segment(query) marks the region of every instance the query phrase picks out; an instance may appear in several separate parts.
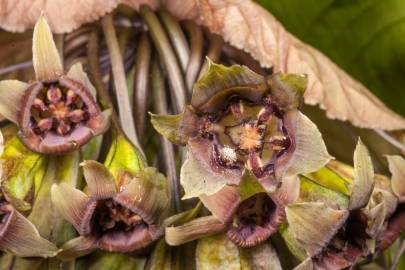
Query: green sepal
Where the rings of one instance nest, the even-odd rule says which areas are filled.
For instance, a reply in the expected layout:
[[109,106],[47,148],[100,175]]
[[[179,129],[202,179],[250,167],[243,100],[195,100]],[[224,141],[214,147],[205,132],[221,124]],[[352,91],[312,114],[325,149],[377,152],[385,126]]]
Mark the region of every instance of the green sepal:
[[279,226],[279,231],[281,235],[284,240],[286,245],[292,254],[296,257],[301,261],[306,260],[304,259],[308,256],[307,255],[304,249],[300,246],[295,238],[294,239],[293,233],[291,229],[288,225],[289,224],[283,224]]
[[239,188],[239,192],[241,199],[241,201],[245,200],[254,195],[259,193],[266,192],[266,191],[263,187],[258,181],[256,177],[254,176],[250,170],[245,170],[238,188]]
[[26,211],[30,209],[33,198],[37,193],[45,174],[48,160],[46,156],[33,152],[24,146],[16,136],[13,136],[6,144],[0,160],[2,167],[1,186],[3,191],[12,204],[20,211]]
[[307,177],[318,184],[323,186],[329,189],[339,192],[348,196],[350,195],[350,191],[349,186],[352,181],[352,180],[343,177],[331,169],[327,166],[323,167],[319,170],[315,172],[306,174],[304,175]]
[[97,252],[89,256],[85,257],[84,259],[77,262],[76,269],[79,270],[139,270],[144,269],[145,263],[145,259],[141,257],[137,258],[132,257],[126,254],[106,252]]
[[115,179],[119,179],[120,174],[125,173],[129,173],[132,175],[134,175],[140,171],[146,166],[146,162],[143,157],[141,153],[128,139],[125,135],[118,131],[113,131],[113,140],[105,161],[104,164],[109,170],[111,172]]
[[191,105],[200,111],[207,112],[215,112],[223,105],[225,100],[230,96],[234,95],[238,95],[251,101],[259,101],[268,89],[264,79],[261,75],[255,73],[245,66],[235,65],[229,67],[219,64],[214,63],[207,58],[208,68],[204,74],[194,85],[191,101]]
[[343,193],[338,192],[323,186],[319,184],[304,176],[300,176],[300,194],[297,202],[305,202],[320,201],[325,203],[329,205],[336,205],[343,209],[347,209],[349,204],[349,197]]
[[293,109],[299,107],[302,102],[304,93],[307,87],[308,79],[306,75],[298,74],[287,74],[277,73],[268,78],[267,82],[270,87],[272,97],[277,105],[284,109]]
[[188,137],[180,133],[182,121],[184,117],[184,113],[179,114],[175,115],[159,115],[150,113],[151,118],[151,122],[156,131],[169,140],[175,144],[185,145],[188,141]]

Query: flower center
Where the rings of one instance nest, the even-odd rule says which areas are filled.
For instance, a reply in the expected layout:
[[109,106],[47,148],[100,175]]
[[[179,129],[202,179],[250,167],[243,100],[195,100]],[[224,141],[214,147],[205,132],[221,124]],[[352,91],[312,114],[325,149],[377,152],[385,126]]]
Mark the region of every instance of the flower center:
[[49,132],[55,133],[62,136],[66,135],[73,131],[76,125],[83,122],[84,123],[89,119],[89,115],[87,107],[82,100],[79,95],[75,94],[73,90],[61,87],[57,84],[51,84],[51,85],[44,87],[39,93],[35,99],[31,108],[31,125],[34,132],[38,135],[44,135]]
[[237,211],[233,219],[233,227],[237,228],[244,226],[261,226],[263,227],[270,222],[272,215],[276,206],[269,196],[265,193],[259,193],[255,195],[242,202]]
[[274,165],[277,159],[287,152],[291,144],[291,139],[284,125],[282,113],[275,104],[271,102],[270,97],[263,98],[263,103],[256,104],[241,100],[233,101],[223,110],[214,114],[204,115],[199,128],[201,137],[212,140],[214,144],[214,161],[221,166],[233,169],[242,169],[245,163],[250,170],[259,178],[274,174]]
[[111,231],[129,231],[133,229],[138,226],[142,226],[146,224],[141,217],[129,209],[116,202],[111,199],[106,199],[108,200],[99,201],[97,206],[92,221],[93,226],[95,230],[101,233]]

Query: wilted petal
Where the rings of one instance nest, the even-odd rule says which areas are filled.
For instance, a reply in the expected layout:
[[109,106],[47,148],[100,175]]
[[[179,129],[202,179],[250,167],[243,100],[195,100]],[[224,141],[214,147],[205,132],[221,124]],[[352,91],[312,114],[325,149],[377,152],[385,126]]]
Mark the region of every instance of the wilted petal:
[[33,36],[33,64],[37,81],[49,81],[56,80],[59,76],[63,74],[63,68],[59,54],[53,39],[52,33],[48,24],[45,18],[42,15],[38,20],[35,26]]
[[389,163],[389,169],[391,173],[391,184],[392,190],[397,197],[398,197],[400,202],[405,202],[405,159],[404,159],[400,156],[394,156],[387,155],[388,165]]
[[134,178],[130,180],[128,184],[121,186],[119,192],[115,195],[114,200],[141,216],[144,221],[149,224],[160,224],[163,218],[167,216],[169,208],[169,198],[166,178],[153,167],[147,167],[137,174],[136,174]]
[[96,161],[85,161],[81,164],[83,168],[84,177],[88,186],[89,191],[92,197],[98,199],[109,198],[113,197],[117,190],[114,178],[107,168],[102,164]]
[[184,199],[195,197],[199,197],[201,195],[211,195],[217,192],[227,184],[238,184],[242,175],[242,171],[238,169],[230,169],[219,166],[213,163],[213,147],[211,141],[204,139],[194,139],[189,142],[190,147],[187,156],[187,158],[181,169],[180,178],[181,183],[185,191]]
[[302,103],[304,93],[307,87],[308,79],[306,75],[302,74],[285,74],[277,73],[269,77],[267,81],[271,89],[271,93],[272,97],[277,105],[284,109],[291,109],[296,108]]
[[191,100],[191,105],[200,111],[207,112],[215,112],[224,105],[224,101],[230,96],[237,95],[248,100],[254,101],[258,102],[267,90],[267,87],[264,82],[264,78],[244,66],[235,65],[228,67],[214,63],[207,58],[208,66],[208,70],[204,73],[203,77],[196,82],[193,87],[193,92]]
[[287,164],[283,164],[282,160],[279,165],[282,168],[278,168],[276,163],[276,175],[281,176],[285,173],[287,175],[303,174],[313,172],[318,170],[329,162],[332,158],[328,153],[321,134],[315,124],[307,117],[297,110],[294,110],[287,113],[285,117],[286,126],[294,138],[293,139],[293,143],[294,145],[293,150],[289,150],[289,159]]
[[219,220],[213,216],[207,216],[205,217],[197,218],[183,225],[175,227],[166,227],[165,237],[168,244],[174,246],[180,245],[194,240],[213,235],[225,231],[226,225]]
[[370,209],[367,214],[368,219],[367,224],[366,232],[371,238],[375,239],[380,232],[382,231],[384,223],[386,216],[386,210],[384,201],[382,202],[376,206]]
[[22,99],[28,87],[28,84],[17,80],[4,80],[0,82],[0,114],[2,115],[14,123],[18,124],[18,112],[22,105]]
[[197,269],[201,270],[224,269],[244,269],[241,265],[241,260],[238,247],[228,239],[225,235],[222,234],[217,236],[209,237],[204,238],[198,241],[196,249],[196,253],[195,257]]
[[307,255],[311,257],[318,254],[328,243],[345,222],[348,216],[348,211],[344,210],[338,210],[328,207],[325,203],[319,202],[310,202],[306,203],[298,203],[289,205],[286,209],[286,212],[289,229],[291,229],[293,235],[299,245],[306,251]]
[[96,202],[91,200],[88,196],[81,191],[74,188],[67,184],[63,183],[58,185],[54,184],[51,190],[51,196],[52,202],[58,211],[67,221],[73,225],[80,234],[87,234],[91,231],[89,226],[91,216],[96,206]]
[[6,215],[10,215],[6,219],[6,223],[2,224],[0,229],[0,248],[3,250],[9,251],[14,254],[21,257],[51,257],[55,256],[58,250],[56,246],[47,240],[41,237],[39,233],[33,224],[16,210],[15,209]]
[[92,83],[90,81],[86,73],[84,72],[83,67],[81,62],[77,62],[79,63],[74,64],[69,70],[66,76],[80,83],[86,87],[90,92],[95,100],[96,98],[96,90]]
[[238,188],[233,186],[226,185],[222,189],[215,193],[209,196],[205,195],[200,195],[200,199],[206,208],[218,219],[224,223],[228,221],[234,213],[241,199],[239,193]]
[[352,188],[351,187],[352,192],[350,198],[349,206],[349,210],[358,209],[365,206],[369,200],[374,186],[374,172],[370,156],[368,150],[359,138],[354,154],[354,180]]
[[58,254],[58,258],[62,259],[63,260],[72,260],[78,257],[80,257],[88,254],[95,250],[97,245],[96,244],[96,239],[89,237],[83,237],[81,236],[70,240],[64,244],[61,248],[61,250]]
[[[267,242],[260,245],[250,248],[240,248],[240,254],[242,265],[248,267],[248,269],[259,270],[267,270],[265,269],[274,270],[282,270],[282,268],[275,248],[269,243]],[[243,266],[242,269],[246,269]]]
[[395,212],[390,218],[388,221],[388,224],[386,229],[382,236],[380,238],[377,245],[377,249],[381,251],[385,249],[391,245],[404,231],[405,233],[405,206],[404,204],[400,204]]

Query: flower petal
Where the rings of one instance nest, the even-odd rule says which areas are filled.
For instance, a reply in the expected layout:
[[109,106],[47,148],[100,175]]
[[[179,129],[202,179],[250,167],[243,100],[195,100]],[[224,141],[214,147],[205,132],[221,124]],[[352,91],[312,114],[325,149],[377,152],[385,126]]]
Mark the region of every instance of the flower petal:
[[130,209],[134,212],[141,216],[144,221],[149,224],[161,224],[168,214],[169,206],[170,206],[167,182],[166,178],[153,167],[146,167],[125,185],[120,187],[120,191],[115,195],[114,200]]
[[110,198],[114,196],[117,191],[117,189],[113,175],[109,171],[104,165],[96,161],[89,160],[82,163],[83,171],[84,177],[88,186],[89,191],[92,197],[99,199]]
[[286,175],[303,174],[313,172],[318,170],[329,162],[332,158],[328,153],[321,134],[315,124],[308,118],[300,112],[296,110],[294,110],[287,113],[285,117],[285,125],[292,135],[294,148],[290,151],[290,155],[287,164],[280,164],[281,168],[276,165],[276,173],[279,177],[285,173]]
[[227,184],[237,184],[241,177],[242,173],[240,170],[236,170],[219,167],[214,165],[212,159],[212,144],[209,140],[203,139],[193,139],[189,141],[190,147],[187,156],[187,158],[182,167],[180,175],[180,181],[185,191],[184,199],[195,197],[199,197],[201,195],[211,195],[217,192]]
[[307,202],[305,203],[298,203],[289,205],[286,209],[286,212],[289,229],[291,229],[293,235],[299,245],[306,251],[307,255],[311,257],[318,254],[328,243],[340,228],[342,227],[348,216],[348,211],[344,210],[338,210],[328,207],[325,203],[319,202]]
[[404,203],[405,201],[405,160],[401,156],[395,155],[389,156],[391,155],[387,155],[386,157],[388,161],[390,171],[392,176],[391,177],[391,186],[392,190],[397,197],[398,197],[400,202]]
[[[273,199],[272,194],[264,193],[259,193],[241,202],[241,203],[238,209],[235,213],[233,221],[231,226],[229,226],[227,233],[228,238],[237,245],[241,247],[252,247],[267,240],[273,233],[277,232],[279,225],[285,221],[284,205],[278,205],[276,201]],[[259,206],[263,212],[261,215],[261,222],[258,224],[256,220],[252,221],[239,215],[242,209],[250,208],[253,201],[255,206],[259,201],[262,206]],[[266,208],[268,210],[262,210]]]
[[359,209],[365,206],[368,202],[373,190],[374,184],[374,172],[373,167],[370,156],[368,150],[359,138],[354,154],[354,181],[351,188],[351,193],[349,205],[349,210]]
[[222,189],[215,193],[209,196],[205,195],[201,195],[200,198],[201,201],[204,205],[216,218],[225,223],[230,219],[236,210],[238,205],[241,200],[237,187],[225,185]]
[[224,66],[220,64],[216,64],[207,58],[208,65],[208,69],[200,79],[193,85],[193,92],[191,100],[191,105],[200,111],[207,112],[214,112],[224,105],[223,101],[232,95],[238,95],[252,101],[259,101],[263,94],[268,90],[263,77],[244,66],[236,65],[229,67]]
[[51,190],[51,196],[52,202],[58,211],[67,221],[73,225],[80,234],[88,234],[90,230],[89,225],[90,220],[92,213],[96,206],[96,201],[91,201],[89,197],[81,191],[74,188],[67,184],[63,183],[58,185],[54,184]]
[[81,62],[78,62],[72,66],[71,67],[69,70],[67,74],[68,77],[84,85],[90,92],[94,99],[96,99],[96,90],[92,83],[90,81],[86,73],[84,72],[83,67]]
[[298,177],[299,176],[294,175],[292,176],[284,177],[284,178],[281,183],[281,185],[276,191],[272,193],[272,197],[274,201],[278,204],[282,205],[286,205],[296,202],[300,194],[300,181]]
[[52,33],[48,24],[43,15],[38,20],[34,28],[33,37],[33,64],[37,81],[49,81],[56,80],[59,76],[63,74],[63,68],[60,56],[57,49],[53,39]]
[[167,227],[165,234],[166,242],[170,245],[175,246],[179,245],[198,239],[212,235],[217,234],[224,231],[227,226],[219,220],[213,216],[205,216],[193,220],[180,226],[174,227]]
[[18,115],[19,109],[22,105],[21,99],[22,99],[28,87],[28,84],[21,82],[17,80],[4,80],[0,82],[0,114],[14,123],[18,124]]
[[298,107],[302,102],[304,93],[307,87],[308,79],[306,75],[300,74],[285,74],[277,73],[269,77],[267,81],[271,89],[271,93],[272,97],[275,101],[278,106],[284,109],[293,109]]
[[97,246],[96,243],[96,239],[88,237],[83,237],[81,236],[70,240],[64,244],[61,248],[62,250],[58,253],[58,257],[62,260],[72,260],[78,257],[84,256],[90,253],[95,250]]
[[0,232],[0,247],[2,250],[6,250],[20,257],[52,257],[56,255],[58,250],[56,246],[47,240],[41,237],[35,226],[26,218],[16,210],[13,210],[10,214],[5,224],[2,224]]

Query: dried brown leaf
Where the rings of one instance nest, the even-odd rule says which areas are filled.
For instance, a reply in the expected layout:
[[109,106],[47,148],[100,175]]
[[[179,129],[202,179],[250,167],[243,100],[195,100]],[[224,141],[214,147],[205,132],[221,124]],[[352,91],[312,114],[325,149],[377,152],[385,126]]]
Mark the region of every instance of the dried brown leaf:
[[248,52],[264,66],[269,67],[273,66],[276,71],[280,70],[286,73],[307,74],[309,82],[307,91],[304,96],[306,103],[312,105],[319,104],[321,108],[325,110],[329,118],[345,121],[347,120],[358,127],[390,130],[405,129],[405,119],[395,113],[389,109],[361,84],[352,78],[323,54],[310,46],[303,43],[286,31],[280,23],[268,12],[252,1],[210,0],[198,0],[188,1],[186,8],[182,8],[183,0],[167,0],[166,3],[169,10],[181,19],[192,19],[208,27],[211,31],[220,35],[233,46]]

